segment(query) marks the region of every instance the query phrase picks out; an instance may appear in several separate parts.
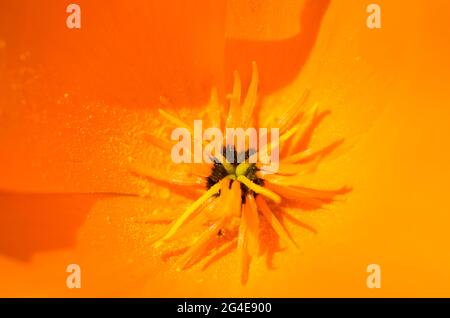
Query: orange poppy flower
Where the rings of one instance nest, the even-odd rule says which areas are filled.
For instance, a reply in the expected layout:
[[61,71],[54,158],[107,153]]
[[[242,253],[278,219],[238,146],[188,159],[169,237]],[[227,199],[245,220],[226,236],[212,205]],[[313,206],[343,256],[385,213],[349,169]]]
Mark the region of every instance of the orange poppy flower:
[[[442,15],[450,9],[447,1],[439,1],[431,8],[418,0],[407,6],[382,0],[382,29],[367,29],[366,1],[348,3],[324,0],[272,1],[197,1],[195,5],[181,1],[175,6],[163,2],[137,1],[129,3],[78,1],[83,13],[81,30],[66,29],[66,4],[22,0],[0,2],[0,296],[151,296],[155,297],[226,296],[258,297],[277,296],[448,296],[450,283],[447,228],[449,204],[445,201],[448,153],[448,97],[446,93],[449,45],[447,19]],[[192,250],[185,254],[180,243],[155,249],[154,242],[170,231],[172,223],[207,189],[174,185],[169,188],[164,184],[186,172],[187,167],[172,167],[170,156],[152,136],[166,137],[172,125],[158,114],[158,108],[189,123],[198,118],[207,118],[220,108],[210,102],[211,88],[217,87],[218,104],[226,105],[226,94],[233,91],[234,71],[238,70],[243,88],[250,87],[252,60],[257,62],[259,74],[257,117],[262,120],[261,127],[268,126],[308,93],[303,108],[315,120],[313,106],[318,104],[320,124],[310,141],[308,151],[323,149],[344,137],[346,142],[329,154],[312,173],[301,178],[271,175],[260,189],[241,177],[240,181],[259,196],[249,195],[243,209],[241,234],[238,227],[222,233],[232,247],[221,246],[219,257],[207,258],[195,266],[190,266],[202,251]],[[302,195],[323,198],[323,194],[303,189],[290,192],[293,187],[331,189],[350,184],[354,191],[342,197],[346,201],[326,205],[328,211],[298,209],[298,202],[282,208],[266,205],[262,199]],[[368,264],[381,265],[382,289],[369,289],[366,285]],[[78,264],[81,269],[81,289],[68,289],[66,284],[68,264]],[[193,238],[201,220],[194,218],[174,232],[182,242]],[[288,248],[280,238],[289,240],[286,233],[298,243],[298,250]],[[294,142],[282,152],[281,158],[296,154]],[[237,181],[225,197],[238,197]],[[160,173],[147,179],[133,170]],[[241,269],[247,267],[252,255],[250,277]],[[281,169],[297,171],[297,165],[286,165]],[[307,225],[317,230],[317,234],[297,225]],[[179,264],[188,265],[186,270],[174,271]],[[331,112],[325,119],[320,116],[322,111]],[[305,160],[305,153],[291,160]],[[254,200],[260,210],[256,219]]]
[[[321,160],[333,151],[343,140],[339,140],[318,151],[310,152],[309,146],[314,130],[328,112],[318,112],[317,107],[304,111],[302,107],[304,102],[296,103],[284,109],[280,117],[273,116],[269,122],[270,127],[276,127],[280,137],[267,143],[267,132],[259,130],[263,142],[249,139],[257,137],[256,122],[263,122],[265,118],[255,118],[259,77],[256,63],[253,63],[252,78],[245,98],[241,103],[241,84],[239,74],[236,72],[227,116],[222,121],[222,111],[214,95],[207,112],[211,123],[220,131],[227,131],[222,140],[217,141],[218,148],[208,154],[212,159],[210,163],[197,164],[191,161],[197,155],[191,153],[191,146],[186,149],[188,170],[184,175],[177,171],[177,167],[171,167],[166,171],[156,170],[145,166],[138,169],[137,173],[166,184],[193,187],[206,187],[206,191],[175,220],[168,231],[156,242],[158,246],[173,238],[184,224],[199,218],[198,228],[205,223],[209,227],[201,229],[200,235],[187,243],[188,247],[182,249],[183,256],[177,269],[187,268],[206,255],[212,254],[211,260],[215,260],[236,245],[239,252],[242,269],[241,282],[246,284],[251,258],[259,255],[260,240],[269,247],[270,237],[260,237],[260,215],[268,223],[277,236],[289,246],[298,247],[295,242],[266,202],[266,198],[276,203],[281,203],[281,197],[296,203],[290,207],[305,210],[317,209],[334,201],[335,197],[349,191],[345,187],[338,190],[319,190],[301,186],[307,172],[313,170]],[[160,109],[161,114],[177,128],[187,129],[188,135],[195,147],[202,148],[203,141],[196,139],[196,131],[177,117]],[[168,141],[152,136],[154,144],[173,154],[173,145]],[[282,155],[281,162],[277,162],[275,167],[264,160],[268,153]],[[282,208],[281,212],[293,222],[315,232],[312,228],[304,224]],[[235,139],[235,127],[241,127],[242,131],[247,133],[241,143]],[[247,130],[249,127],[255,129],[253,135]],[[234,133],[227,132],[231,128]],[[274,252],[266,249],[266,253]]]

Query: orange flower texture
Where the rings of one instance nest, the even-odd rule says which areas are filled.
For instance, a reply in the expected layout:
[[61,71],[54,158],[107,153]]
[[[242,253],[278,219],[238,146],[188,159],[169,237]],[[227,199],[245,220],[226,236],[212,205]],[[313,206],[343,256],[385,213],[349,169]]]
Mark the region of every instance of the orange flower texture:
[[[265,118],[268,126],[279,128],[281,135],[277,143],[273,142],[258,148],[250,148],[248,140],[243,149],[239,150],[236,140],[229,141],[225,138],[219,145],[226,144],[223,153],[215,154],[216,158],[213,164],[187,164],[196,165],[188,175],[181,176],[173,172],[163,172],[146,168],[140,168],[137,173],[164,183],[184,186],[208,188],[206,192],[180,215],[173,223],[170,228],[155,244],[160,245],[175,236],[180,228],[190,220],[197,218],[200,235],[187,242],[188,247],[181,250],[185,253],[179,262],[178,269],[185,269],[200,259],[210,255],[213,260],[237,246],[242,269],[241,282],[246,284],[251,258],[258,256],[260,243],[269,244],[270,237],[260,239],[260,218],[263,217],[270,227],[286,245],[296,248],[297,245],[266,201],[267,198],[277,204],[281,204],[281,198],[295,203],[295,208],[302,210],[320,209],[324,204],[333,202],[336,196],[344,194],[350,190],[344,187],[337,190],[319,190],[301,186],[304,174],[315,169],[319,162],[336,148],[344,140],[339,140],[313,153],[308,147],[315,128],[328,112],[318,112],[316,105],[306,112],[301,106],[306,101],[302,100],[288,107],[283,107],[284,113],[278,118]],[[255,120],[255,107],[257,103],[257,90],[259,79],[256,63],[254,61],[251,80],[246,97],[241,104],[241,84],[239,74],[235,72],[233,90],[227,115],[223,121],[220,115],[224,113],[218,103],[214,92],[208,113],[213,127],[222,127],[223,132],[226,128],[241,127],[255,127],[254,122],[261,122],[264,118]],[[252,162],[250,157],[277,147],[283,156],[274,175],[265,170],[261,161]],[[315,229],[303,223],[285,209],[280,209],[284,218],[315,233]],[[176,128],[189,126],[177,117],[160,110],[161,114]],[[156,145],[169,152],[174,148],[169,141],[150,136]],[[244,156],[239,161],[239,154]],[[206,223],[207,229],[201,228]],[[230,150],[231,156],[226,152]]]
[[[449,1],[403,1],[261,0],[135,1],[77,0],[79,25],[75,23],[68,2],[48,0],[1,0],[0,5],[0,297],[450,297],[449,211],[448,184],[450,177],[449,73],[450,67]],[[175,163],[170,154],[179,141],[170,137],[176,127],[191,133],[190,145],[200,143],[195,137],[195,120],[201,120],[204,128],[245,128],[267,129],[267,146],[240,145],[223,137],[223,147],[211,154],[212,162]],[[265,151],[279,154],[278,169],[270,172],[258,156]],[[279,130],[279,143],[273,143],[271,128]],[[243,161],[229,161],[228,152]]]

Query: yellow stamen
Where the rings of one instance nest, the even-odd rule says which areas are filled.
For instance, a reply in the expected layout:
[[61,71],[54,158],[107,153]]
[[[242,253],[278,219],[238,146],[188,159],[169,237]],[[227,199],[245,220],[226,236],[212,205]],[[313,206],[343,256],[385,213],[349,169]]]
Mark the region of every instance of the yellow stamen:
[[[289,163],[279,163],[278,172],[277,170],[277,175],[288,175],[301,174],[306,173],[306,168],[302,165],[295,164]],[[260,175],[264,176],[267,175],[266,171],[268,170],[265,166],[261,165],[261,167],[257,167],[261,170]]]
[[290,127],[291,127],[294,122],[298,122],[303,116],[304,112],[302,107],[308,99],[310,94],[310,90],[306,90],[300,99],[288,107],[287,107],[285,112],[278,116],[274,113],[266,116],[261,124],[262,127],[278,127],[280,130],[281,135]]
[[231,128],[240,127],[239,123],[240,115],[240,109],[241,87],[241,83],[240,79],[239,74],[236,70],[234,73],[234,80],[233,93],[227,97],[230,99],[230,106],[227,119],[226,122],[226,127],[227,127]]
[[[248,232],[247,219],[242,216],[239,228],[238,237],[238,252],[240,261],[241,269],[241,283],[244,284],[248,281],[248,274],[250,262],[250,257],[248,251]],[[246,207],[243,204],[242,209],[242,213],[245,214]]]
[[244,175],[246,174],[249,167],[250,167],[250,163],[245,162],[241,162],[236,168],[235,172],[236,176]]
[[251,256],[257,256],[259,252],[259,218],[256,203],[253,194],[247,194],[246,198],[246,202],[242,218],[245,218],[247,220],[248,234],[249,234],[248,241],[248,251]]
[[139,176],[143,176],[151,179],[165,183],[184,186],[196,186],[196,187],[204,185],[204,180],[202,177],[196,176],[189,177],[185,174],[179,172],[170,174],[164,173],[153,168],[141,165],[134,163],[132,167],[130,168],[130,172],[135,174]]
[[343,144],[344,140],[343,138],[342,138],[319,150],[315,152],[312,152],[307,150],[298,152],[282,159],[283,164],[284,163],[298,163],[303,164],[311,161],[317,159],[321,160],[320,159],[330,154],[342,144]]
[[163,139],[151,134],[147,134],[146,136],[145,134],[146,139],[152,144],[160,148],[169,152],[172,150],[173,146],[174,145],[170,142],[164,139]]
[[267,183],[267,187],[275,191],[280,194],[284,198],[297,202],[300,204],[304,204],[311,207],[320,208],[326,203],[322,200],[317,198],[307,196],[305,193],[301,192],[294,188],[290,187],[285,187],[273,184],[274,183]]
[[282,202],[281,201],[281,197],[275,193],[265,188],[254,183],[246,177],[242,175],[241,175],[237,177],[237,180],[245,185],[256,193],[263,195],[269,198],[275,202],[278,203]]
[[216,87],[213,87],[211,91],[210,101],[208,104],[207,116],[210,119],[211,127],[217,127],[217,128],[221,127],[222,116],[221,111],[222,111],[222,107],[220,106],[217,89]]
[[233,183],[230,190],[230,194],[227,201],[225,205],[228,210],[226,214],[230,216],[234,216],[239,217],[241,212],[241,190],[239,182],[233,182]]
[[257,197],[256,199],[257,205],[259,209],[263,215],[275,231],[283,241],[292,247],[293,247],[298,250],[298,247],[289,234],[275,216],[272,212],[269,207],[265,201],[262,197]]
[[288,220],[294,224],[304,228],[305,229],[315,234],[317,234],[317,230],[313,227],[311,225],[307,224],[302,221],[298,219],[299,218],[291,213],[293,212],[289,212],[286,210],[282,209],[281,211],[282,213],[286,218]]
[[158,112],[169,121],[173,124],[178,127],[182,127],[187,128],[193,135],[193,132],[189,125],[177,117],[161,109],[158,109]]
[[222,164],[224,168],[225,168],[228,173],[228,174],[232,175],[235,174],[235,168],[231,163],[227,162],[225,158],[224,159],[222,155],[222,161],[223,159]]
[[300,133],[296,134],[292,140],[290,147],[287,152],[288,155],[294,152],[302,151],[306,150],[313,136],[313,132],[318,126],[324,118],[330,114],[330,111],[324,111],[319,113],[317,104],[316,103],[308,113],[307,117],[307,121],[305,123],[304,130]]
[[218,231],[222,228],[227,219],[226,218],[222,218],[209,227],[196,241],[193,246],[191,246],[187,252],[181,257],[179,261],[178,270],[185,269],[191,265],[205,253],[205,251],[211,243],[212,239],[217,236]]
[[167,240],[173,236],[176,232],[193,213],[205,202],[211,197],[216,194],[217,194],[220,188],[221,183],[217,183],[213,186],[206,192],[197,200],[190,206],[186,210],[175,222],[166,234],[159,240],[155,244],[156,247],[160,246],[163,242],[163,241]]
[[258,157],[258,154],[266,154],[270,152],[270,154],[277,145],[280,149],[281,147],[282,142],[283,143],[293,136],[294,136],[297,131],[302,127],[299,123],[291,128],[279,137],[278,143],[271,142],[265,145],[260,149],[256,152],[250,156],[249,161],[250,161],[254,160],[257,155]]
[[259,82],[259,75],[257,67],[256,62],[252,61],[252,75],[250,84],[247,93],[246,97],[242,106],[243,127],[246,128],[248,127],[253,116],[254,107],[255,107],[257,99],[257,90]]

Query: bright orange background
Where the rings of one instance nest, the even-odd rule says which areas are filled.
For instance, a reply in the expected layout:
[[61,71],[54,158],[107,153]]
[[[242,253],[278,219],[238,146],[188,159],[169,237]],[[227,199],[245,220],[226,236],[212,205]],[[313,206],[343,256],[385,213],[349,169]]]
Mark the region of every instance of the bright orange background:
[[[146,296],[161,297],[216,296],[275,297],[324,296],[383,297],[450,296],[450,261],[448,228],[450,223],[449,185],[449,106],[450,34],[448,1],[376,1],[382,8],[382,30],[369,30],[365,25],[367,1],[281,0],[179,1],[174,6],[162,1],[76,1],[82,8],[82,30],[68,30],[65,26],[67,1],[1,1],[0,6],[0,202],[0,296]],[[206,269],[198,268],[178,273],[149,246],[153,235],[164,227],[148,224],[151,213],[180,212],[191,199],[128,173],[132,161],[163,167],[166,158],[153,151],[142,135],[162,127],[155,113],[162,95],[186,118],[195,118],[207,102],[212,84],[217,86],[222,97],[230,90],[232,71],[238,69],[247,85],[252,59],[257,61],[261,75],[261,115],[294,101],[307,89],[311,89],[310,103],[318,102],[321,108],[332,110],[332,115],[321,126],[313,144],[319,146],[344,135],[350,142],[339,156],[323,164],[315,179],[318,186],[349,184],[355,189],[327,212],[303,213],[302,218],[320,231],[315,235],[292,227],[301,252],[287,251],[275,254],[271,271],[267,269],[264,257],[253,264],[248,285],[240,286],[236,255],[230,254]],[[382,265],[382,289],[374,290],[366,288],[366,266],[372,262]],[[67,290],[65,266],[75,262],[82,267],[82,289]],[[146,199],[113,194],[147,194]]]

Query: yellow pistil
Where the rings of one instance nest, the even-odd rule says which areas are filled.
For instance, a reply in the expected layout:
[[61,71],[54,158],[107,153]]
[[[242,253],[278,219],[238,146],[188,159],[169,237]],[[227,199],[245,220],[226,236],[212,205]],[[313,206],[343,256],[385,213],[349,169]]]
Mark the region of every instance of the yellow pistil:
[[242,175],[245,176],[247,172],[247,171],[251,165],[251,164],[246,162],[242,162],[236,167],[235,171],[235,175],[238,177]]

